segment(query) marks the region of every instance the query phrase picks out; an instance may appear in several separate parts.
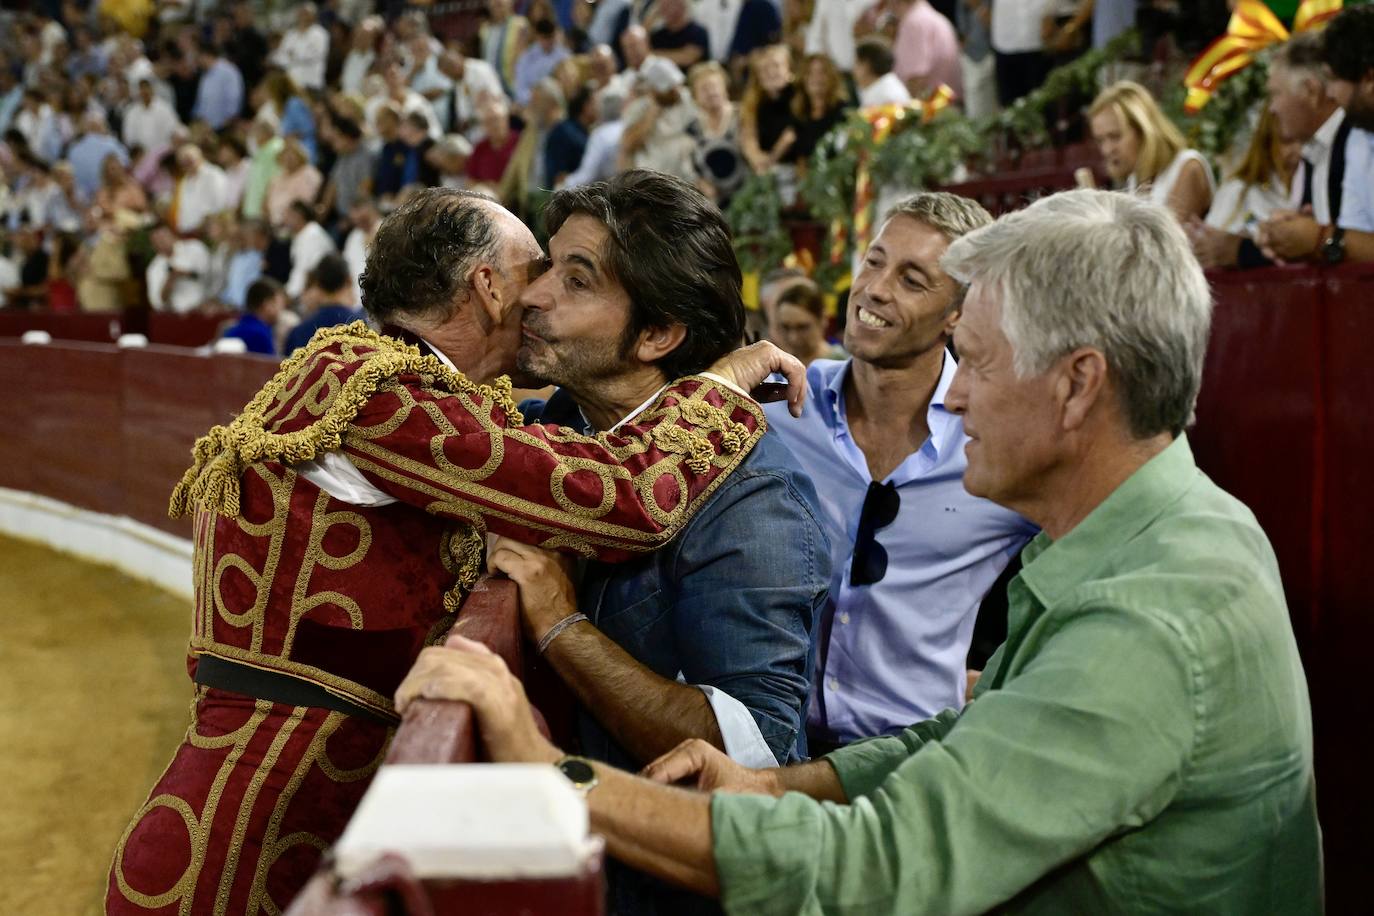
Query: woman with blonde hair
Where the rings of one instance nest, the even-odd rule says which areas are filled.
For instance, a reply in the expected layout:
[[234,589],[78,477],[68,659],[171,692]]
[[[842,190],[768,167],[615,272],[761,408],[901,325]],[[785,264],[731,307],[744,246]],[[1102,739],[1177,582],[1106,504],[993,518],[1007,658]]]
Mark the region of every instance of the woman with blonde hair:
[[1276,210],[1288,208],[1290,185],[1302,153],[1302,142],[1292,139],[1285,139],[1279,132],[1277,120],[1266,107],[1260,117],[1244,159],[1228,180],[1218,189],[1206,218],[1206,224],[1229,233],[1249,235],[1256,224],[1265,220]]
[[1298,164],[1301,160],[1302,143],[1294,139],[1285,139],[1279,132],[1277,119],[1266,108],[1257,124],[1244,159],[1232,175],[1217,191],[1205,221],[1193,219],[1185,227],[1199,261],[1205,268],[1232,266],[1250,267],[1262,265],[1266,261],[1254,240],[1258,226],[1275,212],[1289,207],[1289,189]]
[[741,146],[747,160],[756,173],[765,174],[781,163],[795,161],[791,150],[797,138],[791,104],[796,89],[791,68],[791,53],[785,45],[770,45],[755,51],[750,60],[750,78],[740,103],[740,128]]
[[1181,221],[1204,216],[1210,207],[1215,188],[1214,179],[1210,166],[1201,154],[1189,148],[1181,132],[1165,115],[1147,89],[1135,82],[1121,81],[1102,91],[1089,110],[1092,135],[1104,158],[1107,170],[1113,181],[1132,192],[1139,190],[1155,203],[1169,207]]

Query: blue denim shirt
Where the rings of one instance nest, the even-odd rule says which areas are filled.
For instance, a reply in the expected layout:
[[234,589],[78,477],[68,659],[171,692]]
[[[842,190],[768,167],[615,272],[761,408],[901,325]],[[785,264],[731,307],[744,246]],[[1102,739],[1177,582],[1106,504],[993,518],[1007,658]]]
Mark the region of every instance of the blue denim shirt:
[[[797,761],[805,755],[804,719],[811,677],[811,631],[826,597],[830,573],[830,546],[820,521],[815,489],[771,430],[707,501],[679,536],[657,552],[620,564],[587,563],[579,592],[579,607],[600,630],[658,675],[722,689],[746,707],[779,763]],[[609,913],[714,912],[715,905],[623,868],[612,868]],[[590,713],[579,711],[578,728],[583,754],[635,772],[644,764],[620,747]],[[587,432],[588,426],[572,397],[560,390],[547,402],[527,401],[521,405],[527,422],[554,423]]]

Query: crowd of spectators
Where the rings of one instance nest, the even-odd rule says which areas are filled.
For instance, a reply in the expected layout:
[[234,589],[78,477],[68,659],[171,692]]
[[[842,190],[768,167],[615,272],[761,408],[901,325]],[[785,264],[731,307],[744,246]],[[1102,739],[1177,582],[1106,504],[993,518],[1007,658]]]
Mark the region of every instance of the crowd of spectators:
[[[272,352],[282,353],[293,323],[312,313],[308,297],[323,259],[338,254],[350,275],[351,307],[360,305],[358,279],[377,220],[419,186],[467,187],[488,193],[534,224],[543,192],[592,182],[633,166],[682,176],[724,207],[751,172],[776,174],[784,202],[795,204],[797,181],[821,139],[855,107],[902,103],[947,85],[969,116],[987,114],[1035,88],[1053,67],[1137,24],[1149,40],[1171,29],[1195,42],[1225,22],[1228,0],[1183,4],[1157,0],[740,0],[692,4],[685,0],[489,0],[479,28],[466,39],[440,40],[426,11],[403,3],[333,0],[321,4],[199,0],[159,4],[150,16],[109,0],[48,0],[0,16],[0,204],[5,235],[0,260],[0,295],[7,306],[100,312],[142,306],[182,313],[244,310],[259,277],[276,279],[290,302],[277,319]],[[1129,82],[1110,87],[1089,107],[1090,123],[1113,183],[1145,189],[1184,219],[1204,265],[1245,265],[1311,256],[1329,242],[1337,223],[1318,147],[1335,148],[1349,138],[1318,39],[1301,35],[1275,65],[1271,108],[1219,188],[1210,163],[1191,150],[1145,89]]]

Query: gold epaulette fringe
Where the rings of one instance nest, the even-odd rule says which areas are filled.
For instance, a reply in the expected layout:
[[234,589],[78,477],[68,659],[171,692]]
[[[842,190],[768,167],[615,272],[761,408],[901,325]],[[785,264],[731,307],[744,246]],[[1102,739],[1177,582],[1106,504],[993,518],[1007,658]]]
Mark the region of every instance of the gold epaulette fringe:
[[[359,322],[318,331],[307,346],[289,358],[230,424],[215,426],[193,446],[193,465],[186,471],[170,497],[169,516],[182,517],[198,502],[230,518],[241,512],[241,476],[246,467],[258,461],[275,460],[290,465],[312,460],[322,453],[339,448],[348,429],[369,399],[385,384],[407,373],[432,377],[436,387],[454,393],[468,393],[492,402],[505,413],[508,424],[523,425],[523,418],[513,400],[510,378],[500,377],[493,385],[479,385],[431,355],[422,355],[417,347],[378,333]],[[269,431],[267,415],[289,382],[310,366],[322,350],[340,342],[372,351],[358,357],[364,364],[351,375],[315,422],[295,432],[280,434]]]

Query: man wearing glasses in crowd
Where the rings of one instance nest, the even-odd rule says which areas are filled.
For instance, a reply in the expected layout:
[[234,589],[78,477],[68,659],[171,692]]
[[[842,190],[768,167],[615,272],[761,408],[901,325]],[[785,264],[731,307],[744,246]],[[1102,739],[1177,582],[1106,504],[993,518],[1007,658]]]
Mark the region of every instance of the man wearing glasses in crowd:
[[939,261],[952,241],[992,221],[976,202],[946,193],[922,193],[899,202],[889,213],[866,253],[851,290],[844,340],[850,361],[815,360],[808,368],[809,397],[800,421],[769,408],[770,423],[817,486],[833,559],[829,596],[818,625],[815,687],[807,719],[810,750],[815,756],[861,738],[891,733],[965,702],[966,660],[981,600],[1036,529],[1016,513],[968,494],[962,486],[967,438],[960,417],[945,409],[944,398],[957,366],[947,347],[960,316],[963,289],[940,268]]

